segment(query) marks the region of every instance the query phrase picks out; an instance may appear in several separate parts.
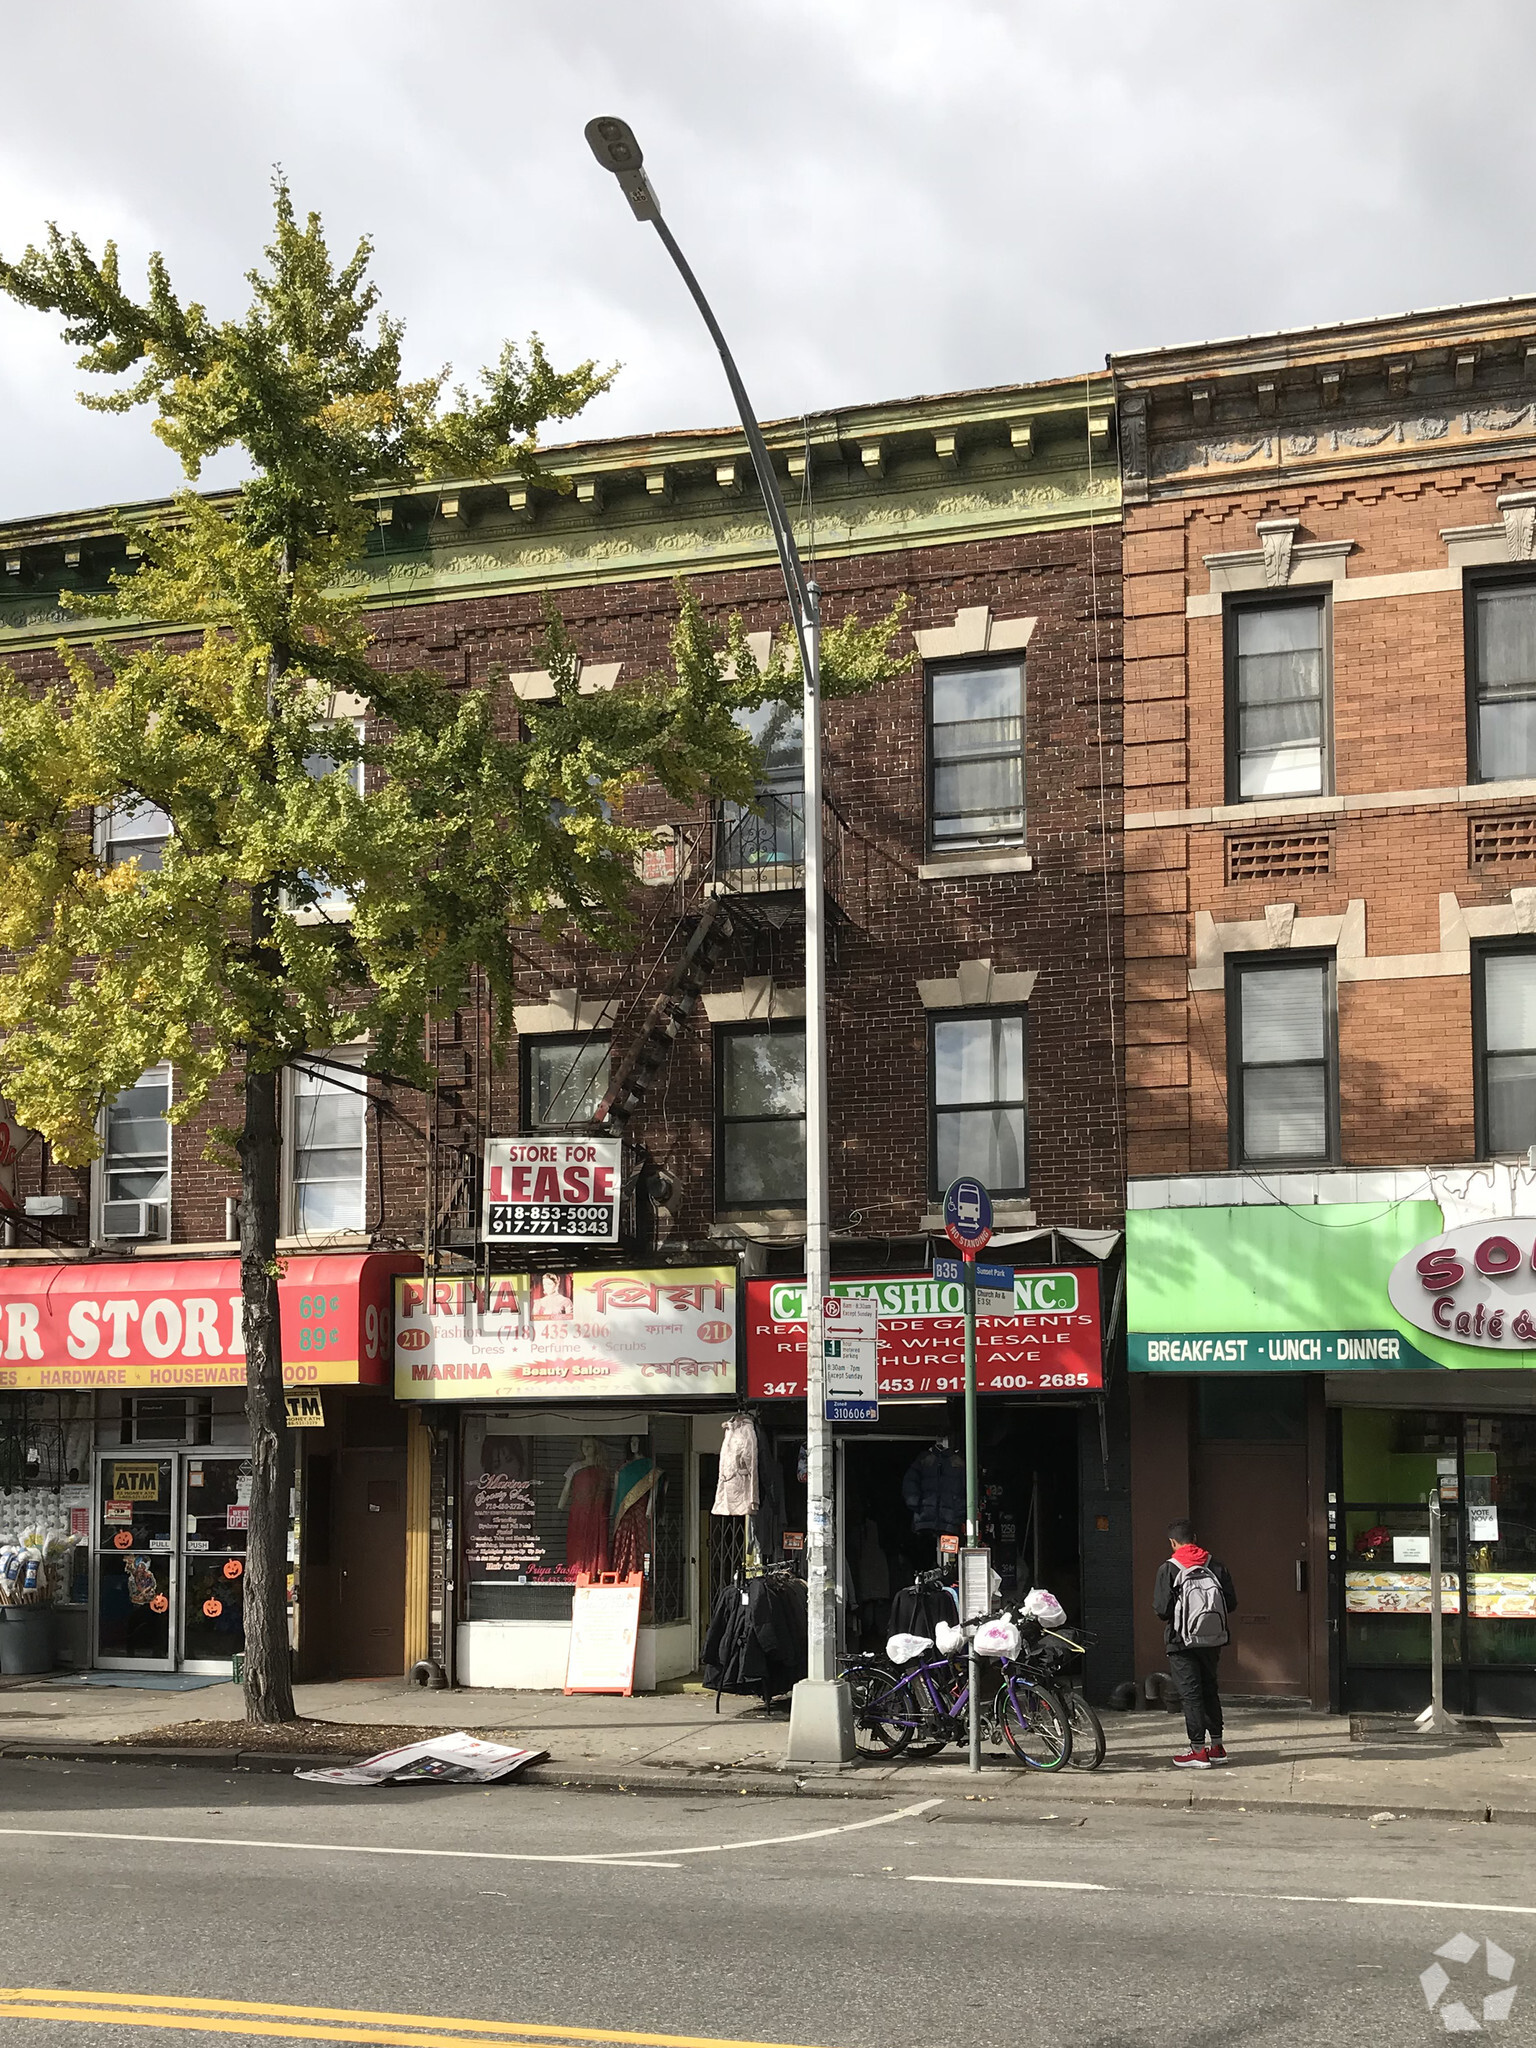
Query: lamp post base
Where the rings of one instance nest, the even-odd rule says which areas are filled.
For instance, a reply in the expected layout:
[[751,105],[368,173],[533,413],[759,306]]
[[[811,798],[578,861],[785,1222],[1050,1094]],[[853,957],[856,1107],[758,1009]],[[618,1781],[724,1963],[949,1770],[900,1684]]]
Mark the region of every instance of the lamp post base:
[[856,1753],[850,1688],[845,1680],[803,1680],[793,1686],[787,1758],[792,1762],[824,1764],[847,1764],[854,1760]]

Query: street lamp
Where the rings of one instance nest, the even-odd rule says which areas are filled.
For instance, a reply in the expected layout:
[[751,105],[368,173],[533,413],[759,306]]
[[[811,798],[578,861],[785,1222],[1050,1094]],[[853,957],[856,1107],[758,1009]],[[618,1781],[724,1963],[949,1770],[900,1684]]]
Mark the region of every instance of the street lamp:
[[801,1762],[845,1763],[855,1754],[848,1683],[837,1676],[832,1448],[825,1410],[822,1305],[829,1283],[827,1064],[819,672],[819,589],[805,577],[775,474],[752,407],[716,317],[666,222],[643,166],[643,153],[627,122],[599,116],[584,131],[598,163],[616,176],[637,219],[653,225],[697,307],[718,351],[751,453],[783,573],[803,673],[803,870],[806,942],[806,1188],[808,1677],[794,1688],[788,1757]]

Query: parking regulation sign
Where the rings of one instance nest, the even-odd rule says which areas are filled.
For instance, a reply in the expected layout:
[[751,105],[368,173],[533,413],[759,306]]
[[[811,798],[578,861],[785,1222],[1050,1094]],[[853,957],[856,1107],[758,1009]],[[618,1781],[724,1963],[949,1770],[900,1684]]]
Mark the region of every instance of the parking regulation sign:
[[832,1296],[823,1301],[824,1412],[827,1422],[871,1422],[878,1419],[878,1308],[874,1299]]
[[979,1180],[963,1176],[952,1183],[946,1193],[944,1205],[944,1222],[947,1235],[960,1250],[973,1254],[986,1246],[992,1235],[992,1207],[989,1193]]

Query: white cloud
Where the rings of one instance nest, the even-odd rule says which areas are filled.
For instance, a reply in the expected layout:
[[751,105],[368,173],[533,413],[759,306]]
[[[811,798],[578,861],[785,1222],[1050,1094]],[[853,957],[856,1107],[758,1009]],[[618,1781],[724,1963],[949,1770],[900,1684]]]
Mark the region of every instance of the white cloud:
[[[1513,161],[1536,69],[1536,13],[1522,0],[1298,0],[1272,14],[1215,0],[679,0],[587,0],[579,10],[507,0],[270,0],[256,13],[180,0],[74,0],[67,12],[23,11],[6,25],[10,75],[48,85],[11,96],[0,144],[0,249],[10,256],[52,216],[96,242],[114,233],[131,268],[159,245],[184,290],[229,308],[265,231],[271,164],[283,163],[301,205],[319,205],[338,245],[371,232],[387,303],[407,319],[413,364],[473,366],[534,326],[560,358],[623,359],[621,382],[583,421],[593,434],[722,422],[730,409],[707,339],[659,247],[588,157],[580,129],[592,112],[623,112],[639,131],[669,216],[722,317],[763,414],[1068,373],[1102,364],[1105,351],[1520,292],[1536,282]],[[0,515],[133,498],[170,488],[176,471],[142,421],[105,421],[72,407],[77,373],[37,315],[0,308]]]

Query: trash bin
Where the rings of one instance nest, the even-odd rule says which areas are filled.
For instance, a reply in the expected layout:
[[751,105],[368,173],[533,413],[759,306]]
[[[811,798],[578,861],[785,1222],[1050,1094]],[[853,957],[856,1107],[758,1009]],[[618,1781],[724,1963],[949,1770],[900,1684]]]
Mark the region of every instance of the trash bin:
[[0,1606],[0,1676],[22,1676],[52,1672],[55,1662],[55,1620],[53,1608],[45,1606]]

